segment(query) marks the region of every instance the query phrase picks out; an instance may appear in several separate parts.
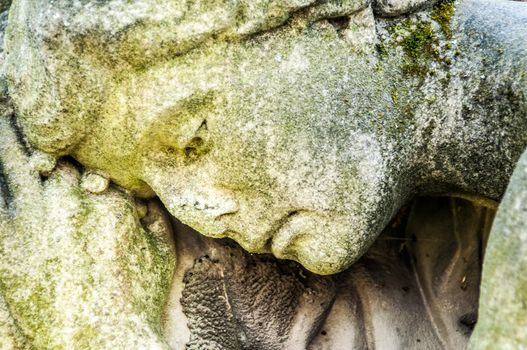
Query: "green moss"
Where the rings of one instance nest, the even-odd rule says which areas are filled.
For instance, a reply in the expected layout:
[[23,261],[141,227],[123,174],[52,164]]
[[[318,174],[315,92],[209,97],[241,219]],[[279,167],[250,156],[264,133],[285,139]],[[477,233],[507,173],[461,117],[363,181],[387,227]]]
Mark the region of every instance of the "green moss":
[[439,42],[433,30],[430,22],[424,21],[413,24],[408,20],[404,22],[404,27],[412,31],[403,40],[401,44],[406,57],[405,63],[402,66],[402,73],[422,77],[427,76],[429,61],[432,60],[439,60],[439,53],[435,46]]
[[434,7],[431,17],[433,20],[439,24],[443,32],[447,38],[452,38],[452,30],[451,26],[452,18],[455,12],[454,1],[450,0],[446,0],[441,2]]
[[406,55],[412,59],[417,60],[424,54],[432,52],[432,43],[436,41],[436,39],[430,22],[418,22],[415,29],[402,41],[402,46]]
[[391,93],[391,97],[394,104],[394,105],[398,105],[399,101],[399,94],[396,88],[392,88]]
[[[394,21],[386,29],[392,39],[380,42],[382,46],[378,48],[379,55],[386,56],[392,47],[399,46],[402,50],[404,54],[403,62],[400,67],[404,76],[423,78],[436,73],[431,69],[431,63],[435,62],[443,66],[448,66],[452,64],[452,57],[446,53],[454,50],[454,46],[451,41],[452,31],[451,24],[455,9],[453,0],[442,0],[439,4],[434,7],[428,20],[420,20],[414,17]],[[436,29],[436,22],[440,29]]]
[[381,41],[376,45],[376,49],[379,56],[382,59],[386,58],[388,55],[388,51],[384,42],[382,41]]
[[413,62],[412,62],[404,64],[401,68],[403,73],[407,75],[410,75],[420,77],[424,77],[426,76],[428,72],[428,68],[424,65],[419,63]]

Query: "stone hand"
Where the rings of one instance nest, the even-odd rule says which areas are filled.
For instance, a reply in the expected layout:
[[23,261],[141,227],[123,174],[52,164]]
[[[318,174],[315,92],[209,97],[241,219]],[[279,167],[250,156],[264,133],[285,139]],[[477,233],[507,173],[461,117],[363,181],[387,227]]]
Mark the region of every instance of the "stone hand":
[[36,157],[28,155],[13,126],[14,120],[0,117],[0,162],[2,191],[0,196],[0,289],[14,322],[30,344],[40,349],[168,349],[160,334],[160,320],[175,264],[175,256],[170,224],[161,207],[154,200],[136,207],[133,197],[113,187],[100,194],[89,193],[80,187],[80,171],[66,161],[60,161],[47,177],[40,177]]

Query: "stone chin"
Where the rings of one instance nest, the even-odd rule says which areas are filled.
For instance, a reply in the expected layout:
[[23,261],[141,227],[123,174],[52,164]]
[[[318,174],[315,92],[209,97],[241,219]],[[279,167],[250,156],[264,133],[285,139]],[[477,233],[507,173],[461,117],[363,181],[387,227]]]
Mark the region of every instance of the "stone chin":
[[[297,211],[291,214],[286,222],[276,231],[271,240],[270,247],[271,251],[277,258],[297,261],[310,271],[323,275],[338,273],[344,270],[360,257],[367,247],[351,241],[354,236],[350,230],[351,225],[343,225],[339,217],[328,215],[322,215],[312,212]],[[371,232],[370,236],[377,236]]]
[[[238,226],[248,227],[249,231],[242,231],[230,229],[217,220],[203,220],[203,216],[198,214],[184,213],[176,207],[176,210],[169,210],[171,214],[190,226],[199,229],[202,234],[215,238],[226,237],[234,240],[247,251],[254,253],[270,253],[279,259],[294,260],[310,271],[322,275],[329,275],[343,271],[360,258],[377,236],[377,232],[371,231],[363,231],[361,235],[357,235],[351,224],[339,217],[307,211],[297,211],[288,214],[278,222],[272,223],[242,223]],[[257,231],[261,227],[273,227],[271,229]]]

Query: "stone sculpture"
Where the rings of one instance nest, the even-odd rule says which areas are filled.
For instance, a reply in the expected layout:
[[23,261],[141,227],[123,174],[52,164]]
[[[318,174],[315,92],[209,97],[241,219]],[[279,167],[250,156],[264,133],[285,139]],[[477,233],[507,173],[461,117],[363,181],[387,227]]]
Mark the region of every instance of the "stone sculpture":
[[[171,342],[161,319],[177,307],[181,321],[188,316],[189,348],[283,348],[325,346],[314,334],[335,315],[330,306],[342,299],[342,287],[362,268],[375,270],[375,264],[360,262],[337,278],[317,277],[287,263],[247,256],[236,248],[186,239],[211,252],[207,258],[195,249],[185,271],[176,266],[168,213],[208,237],[233,239],[251,253],[271,253],[277,258],[296,261],[312,272],[324,275],[340,273],[362,258],[399,210],[417,195],[443,194],[473,200],[484,229],[466,229],[472,243],[458,246],[471,257],[466,267],[451,268],[462,279],[468,274],[473,285],[453,310],[463,312],[463,325],[474,326],[479,280],[480,253],[488,227],[488,216],[478,211],[500,200],[527,141],[527,5],[519,2],[478,0],[448,1],[267,0],[249,1],[126,1],[15,0],[10,8],[5,43],[0,155],[3,195],[1,224],[0,335],[6,334],[6,347],[67,348],[165,348],[181,346],[178,339]],[[526,298],[521,277],[512,282],[509,295],[497,281],[509,260],[503,257],[512,241],[520,243],[514,256],[523,267],[523,235],[520,225],[506,219],[509,211],[521,221],[524,214],[515,197],[523,190],[513,189],[491,235],[481,305],[486,314],[470,343],[476,348],[487,348],[498,342],[526,345],[527,337],[521,330]],[[443,315],[438,300],[450,300],[457,294],[429,279],[435,267],[420,262],[403,273],[415,272],[422,295],[409,298],[432,313],[431,331],[422,330],[427,347],[450,348],[467,341],[470,332],[457,339],[449,316]],[[284,285],[261,318],[269,319],[269,310],[284,310],[268,326],[246,316],[250,309],[240,286],[255,284],[255,310],[266,310],[259,289]],[[373,340],[402,338],[401,347],[420,347],[404,335],[376,335],[353,343],[370,346]],[[494,295],[510,307],[503,309],[503,324],[493,323],[490,314],[499,313]],[[175,267],[173,294],[163,317],[163,311]],[[201,305],[196,295],[218,300]],[[521,172],[512,186],[523,188]],[[418,256],[425,251],[418,246],[409,250]],[[513,314],[519,327],[509,324]],[[203,295],[202,285],[211,285]]]
[[[399,213],[367,254],[346,271],[331,277],[314,276],[293,266],[264,257],[247,256],[227,243],[202,237],[176,223],[178,258],[179,265],[175,277],[164,328],[167,340],[174,349],[185,346],[190,349],[212,348],[245,349],[308,349],[312,350],[369,348],[392,349],[438,349],[465,348],[476,322],[481,260],[493,215],[493,210],[480,207],[464,200],[444,198],[423,198]],[[180,331],[190,324],[189,334]]]

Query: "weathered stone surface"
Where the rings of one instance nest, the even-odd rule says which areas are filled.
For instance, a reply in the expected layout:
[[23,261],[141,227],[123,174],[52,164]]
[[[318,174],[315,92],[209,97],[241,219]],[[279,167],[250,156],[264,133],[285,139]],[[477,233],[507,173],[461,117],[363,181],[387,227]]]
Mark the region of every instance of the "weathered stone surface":
[[481,264],[481,252],[490,229],[494,210],[460,199],[435,197],[426,197],[415,200],[409,208],[403,209],[364,256],[348,270],[334,277],[337,287],[337,296],[330,313],[318,336],[310,346],[308,350],[353,349],[373,348],[378,349],[464,349],[469,339],[476,318]]
[[14,320],[3,297],[3,296],[0,292],[0,349],[5,350],[24,350],[29,348],[23,334],[20,331],[16,325]]
[[[272,253],[278,258],[294,260],[320,275],[340,272],[362,257],[401,206],[416,195],[434,193],[499,200],[527,140],[527,6],[518,2],[471,0],[438,3],[345,1],[123,1],[18,0],[13,3],[8,21],[6,70],[16,115],[15,123],[3,88],[0,155],[3,183],[0,235],[0,288],[5,300],[0,331],[17,341],[14,323],[36,348],[107,347],[167,348],[158,328],[174,260],[167,237],[169,226],[161,208],[149,199],[157,194],[170,213],[209,237],[231,237],[249,252]],[[275,263],[238,258],[221,267],[206,259],[188,266],[196,275],[187,275],[182,314],[188,315],[190,347],[220,347],[224,339],[230,347],[282,347],[285,334],[308,334],[317,324],[308,322],[300,333],[279,326],[290,323],[292,314],[303,308],[291,307],[261,332],[240,336],[240,330],[257,329],[253,320],[244,318],[248,300],[240,296],[240,281],[260,275],[248,267],[238,276],[229,275],[239,262],[254,261],[265,273],[263,285],[276,285]],[[431,278],[418,281],[421,292],[434,295],[440,302],[419,301],[420,310],[436,310],[430,326],[413,319],[404,325],[419,325],[430,347],[437,343],[456,344],[464,337],[451,337],[454,326],[441,301],[452,292]],[[292,294],[282,299],[295,304],[303,294],[297,279],[285,279]],[[438,266],[423,264],[413,268],[428,277]],[[471,306],[474,297],[461,297],[456,312]],[[399,303],[393,301],[391,312],[373,308],[383,315],[397,315]],[[201,322],[196,310],[202,310],[211,320]],[[477,253],[470,244],[462,246],[471,257]],[[355,339],[357,345],[371,344],[368,337]],[[393,291],[390,301],[406,300]],[[339,300],[358,300],[351,293]],[[375,277],[397,282],[379,272]],[[473,311],[463,320],[473,323]],[[456,278],[465,270],[454,269]],[[356,279],[368,284],[369,278]]]
[[[341,271],[361,256],[400,206],[415,194],[431,192],[465,192],[500,199],[515,163],[527,143],[526,101],[525,6],[519,3],[497,3],[502,15],[495,17],[486,14],[486,0],[444,4],[395,20],[376,18],[366,2],[255,2],[233,2],[231,8],[220,3],[122,2],[89,3],[64,1],[40,2],[19,0],[13,4],[8,33],[8,78],[23,130],[34,146],[57,155],[70,154],[87,167],[108,174],[115,182],[142,196],[157,194],[173,215],[210,237],[232,237],[251,252],[271,252],[281,258],[297,260],[312,271],[325,274]],[[243,26],[252,28],[249,38],[239,33]],[[357,41],[359,36],[373,39]]]
[[21,332],[33,348],[40,349],[120,349],[133,348],[168,349],[160,334],[159,326],[175,263],[170,224],[160,205],[154,201],[148,201],[148,214],[139,220],[132,197],[112,187],[100,195],[90,194],[80,187],[80,172],[68,162],[60,161],[48,177],[42,177],[32,166],[33,162],[17,135],[12,117],[0,116],[0,155],[2,196],[0,202],[0,333],[3,348],[22,349],[10,343],[19,341],[16,332]]
[[184,286],[181,291],[181,298],[176,302],[181,303],[182,310],[188,320],[188,324],[176,318],[173,312],[169,311],[165,331],[173,348],[178,348],[176,341],[182,327],[188,327],[190,336],[185,346],[189,349],[216,348],[221,349],[306,349],[316,334],[331,307],[335,294],[335,288],[330,278],[317,276],[304,270],[295,263],[278,261],[271,256],[257,256],[249,255],[231,241],[219,241],[194,237],[197,233],[179,225],[178,244],[183,243],[178,255],[183,258],[183,264],[190,262],[192,268],[178,267],[178,271],[184,271],[183,279],[175,278],[173,288],[176,290]]
[[437,1],[423,0],[376,0],[373,6],[377,14],[381,16],[393,17],[408,13],[415,10],[432,4]]
[[440,197],[417,198],[409,207],[403,208],[365,255],[348,270],[333,276],[317,276],[290,262],[278,261],[269,256],[255,256],[242,251],[229,240],[216,240],[202,236],[188,227],[175,222],[178,262],[163,328],[166,339],[173,349],[187,348],[194,349],[299,349],[319,350],[376,348],[383,349],[450,349],[465,348],[476,322],[482,257],[495,209],[484,207],[463,199]]
[[500,349],[521,349],[527,345],[527,201],[527,153],[525,153],[518,163],[497,214],[488,243],[484,263],[479,312],[479,319],[474,335],[471,339],[470,349],[495,349],[498,343]]

